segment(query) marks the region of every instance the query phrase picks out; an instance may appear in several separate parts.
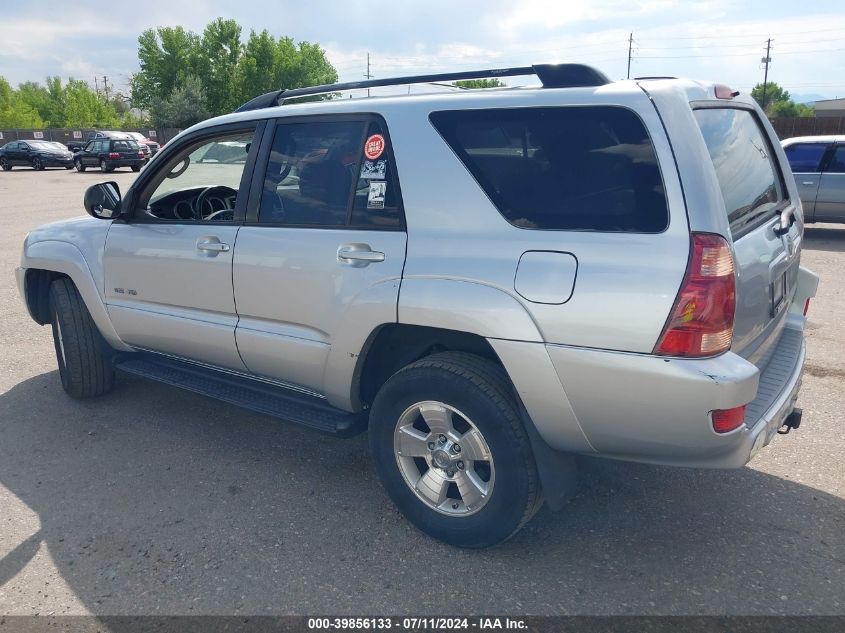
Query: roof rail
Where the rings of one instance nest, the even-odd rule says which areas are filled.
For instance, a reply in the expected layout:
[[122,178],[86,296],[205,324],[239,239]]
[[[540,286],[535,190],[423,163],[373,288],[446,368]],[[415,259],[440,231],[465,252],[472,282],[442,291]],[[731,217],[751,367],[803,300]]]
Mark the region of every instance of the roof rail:
[[325,94],[350,90],[399,85],[443,82],[528,75],[536,75],[545,88],[583,87],[598,86],[610,83],[608,77],[601,72],[589,66],[581,64],[537,64],[529,66],[410,76],[320,85],[309,87],[274,91],[256,97],[237,108],[236,113],[281,105],[285,100],[291,98]]

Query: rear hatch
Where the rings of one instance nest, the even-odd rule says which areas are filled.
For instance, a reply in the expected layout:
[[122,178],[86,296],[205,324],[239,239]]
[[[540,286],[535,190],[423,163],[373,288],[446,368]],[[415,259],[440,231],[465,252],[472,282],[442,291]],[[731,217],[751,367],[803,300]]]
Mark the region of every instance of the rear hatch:
[[134,141],[124,140],[116,140],[112,142],[111,154],[119,154],[121,160],[136,160],[143,159],[144,155],[144,152],[138,143]]
[[693,104],[693,114],[705,141],[725,204],[734,252],[736,272],[736,309],[732,350],[764,370],[783,330],[789,305],[794,297],[797,281],[800,255],[801,225],[798,219],[800,201],[790,198],[786,178],[792,178],[790,170],[781,164],[770,127],[763,124],[756,110],[740,105],[715,101]]

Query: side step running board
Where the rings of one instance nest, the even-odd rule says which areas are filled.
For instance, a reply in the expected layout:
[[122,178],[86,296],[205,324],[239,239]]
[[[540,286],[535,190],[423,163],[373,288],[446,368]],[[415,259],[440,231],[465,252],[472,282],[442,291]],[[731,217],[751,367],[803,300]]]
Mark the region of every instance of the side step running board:
[[368,412],[349,413],[333,407],[322,399],[247,378],[169,358],[139,352],[117,355],[114,360],[115,369],[167,384],[210,397],[253,411],[339,437],[349,437],[367,430]]

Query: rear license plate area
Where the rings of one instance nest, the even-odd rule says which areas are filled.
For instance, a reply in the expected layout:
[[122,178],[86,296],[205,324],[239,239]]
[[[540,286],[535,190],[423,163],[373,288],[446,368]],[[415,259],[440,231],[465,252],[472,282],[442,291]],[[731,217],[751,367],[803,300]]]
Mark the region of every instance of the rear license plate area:
[[787,271],[783,271],[771,285],[771,315],[773,318],[780,313],[786,304],[786,300],[789,295],[788,288]]

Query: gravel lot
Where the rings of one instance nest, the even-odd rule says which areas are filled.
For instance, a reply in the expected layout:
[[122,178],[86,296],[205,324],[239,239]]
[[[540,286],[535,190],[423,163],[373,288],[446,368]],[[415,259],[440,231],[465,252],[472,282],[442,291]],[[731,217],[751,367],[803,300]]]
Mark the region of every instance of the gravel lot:
[[[842,419],[845,408],[845,226],[819,225],[807,229],[802,261],[821,276],[820,294],[810,307],[808,364],[800,403],[805,413],[801,430],[779,438],[745,468],[734,471],[692,471],[583,460],[581,492],[563,513],[542,512],[515,539],[492,551],[459,551],[418,534],[393,508],[373,476],[364,438],[335,440],[160,385],[123,376],[112,394],[93,401],[73,402],[61,390],[49,329],[31,322],[15,289],[13,272],[25,233],[39,224],[82,214],[82,191],[103,174],[17,169],[0,173],[0,383],[0,614],[458,614],[845,614],[845,476]],[[125,191],[135,176],[127,170],[111,175]]]

